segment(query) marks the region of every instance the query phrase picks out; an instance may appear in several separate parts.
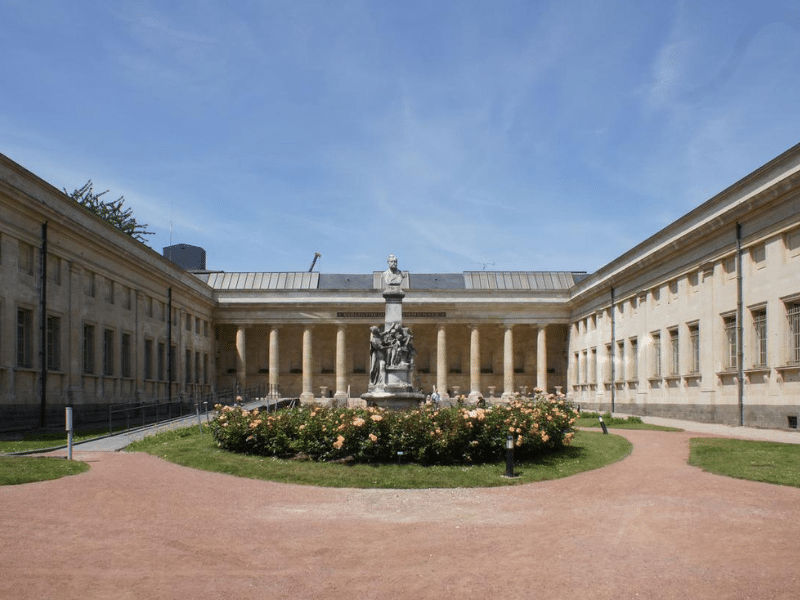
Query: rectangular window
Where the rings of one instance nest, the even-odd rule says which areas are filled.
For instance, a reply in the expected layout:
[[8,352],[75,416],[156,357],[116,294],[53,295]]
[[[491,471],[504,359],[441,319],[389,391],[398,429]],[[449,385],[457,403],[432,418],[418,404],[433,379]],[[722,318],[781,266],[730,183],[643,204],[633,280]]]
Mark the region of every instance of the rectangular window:
[[616,362],[617,360],[616,380],[620,381],[624,381],[626,377],[626,367],[625,344],[623,340],[617,342],[617,351]]
[[581,383],[588,383],[588,351],[584,350],[581,358],[582,362],[581,365],[582,369]]
[[655,332],[651,334],[652,340],[653,353],[652,376],[656,378],[661,377],[661,339],[660,332]]
[[144,379],[149,380],[153,379],[153,340],[145,339],[144,342]]
[[689,329],[690,349],[690,374],[698,374],[700,371],[700,343],[699,324],[692,324],[687,328]]
[[192,327],[192,321],[193,317],[187,313],[186,316],[185,325],[186,331],[191,331]]
[[628,379],[633,380],[638,380],[638,343],[637,338],[629,338],[630,352],[631,372],[628,377]]
[[737,324],[736,315],[723,317],[724,340],[723,367],[726,370],[734,370],[738,368],[737,351]]
[[207,385],[209,381],[208,376],[208,358],[209,360],[208,354],[204,354],[203,357],[203,383]]
[[132,305],[132,300],[131,298],[132,294],[132,290],[127,286],[122,286],[122,305],[125,310],[130,310]]
[[149,296],[146,297],[145,306],[146,315],[149,319],[153,317],[153,298]]
[[105,329],[103,333],[103,376],[112,376],[114,373],[114,331],[110,329]]
[[800,365],[800,301],[787,304],[787,314],[789,329],[789,338],[788,359],[787,364],[792,365]]
[[32,245],[20,240],[18,243],[18,267],[20,272],[30,275],[33,275],[34,259],[34,249]]
[[166,349],[165,343],[161,342],[158,345],[158,380],[163,381],[166,379],[165,375],[165,371]]
[[195,322],[195,332],[196,334],[200,334],[201,319],[198,317],[196,317]]
[[47,342],[47,367],[51,370],[60,370],[60,318],[55,316],[47,316],[47,330],[46,334]]
[[209,335],[209,332],[208,321],[203,320],[203,334],[206,339]]
[[670,347],[670,375],[680,375],[680,360],[679,337],[679,332],[677,328],[673,328],[668,331]]
[[192,354],[190,350],[185,350],[184,375],[185,375],[184,380],[185,384],[191,383],[191,358]]
[[123,332],[121,340],[121,376],[129,379],[132,375],[131,364],[131,334]]
[[767,315],[765,307],[751,312],[753,321],[755,346],[754,351],[754,366],[759,367],[763,367],[767,365]]
[[194,383],[200,383],[200,353],[195,351],[194,360]]
[[83,339],[83,372],[86,374],[93,374],[95,370],[95,330],[94,325],[84,324]]
[[604,379],[607,383],[611,381],[612,372],[612,348],[611,344],[606,344],[605,349],[605,356],[603,368],[604,374]]
[[652,295],[652,301],[653,305],[656,305],[660,304],[660,287],[655,287],[657,288],[653,288],[651,293]]
[[32,348],[33,338],[32,325],[33,311],[28,309],[19,308],[17,322],[17,367],[32,368]]
[[588,383],[595,383],[596,379],[597,363],[597,353],[596,348],[591,348],[589,357],[588,376]]
[[95,274],[88,269],[84,271],[83,282],[84,280],[84,289],[85,295],[91,297],[95,297]]

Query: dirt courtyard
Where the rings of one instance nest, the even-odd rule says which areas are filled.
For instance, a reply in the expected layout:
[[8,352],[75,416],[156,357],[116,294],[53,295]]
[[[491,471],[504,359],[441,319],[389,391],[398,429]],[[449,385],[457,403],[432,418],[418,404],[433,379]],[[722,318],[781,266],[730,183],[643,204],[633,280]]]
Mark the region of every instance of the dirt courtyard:
[[184,468],[142,453],[86,452],[74,454],[92,465],[88,473],[52,481],[0,488],[0,599],[278,598],[375,599],[404,598],[588,598],[795,599],[800,597],[800,489],[736,480],[708,474],[686,464],[689,438],[699,434],[644,431],[618,431],[635,445],[631,455],[616,465],[561,480],[506,488],[409,491],[330,489],[249,480]]

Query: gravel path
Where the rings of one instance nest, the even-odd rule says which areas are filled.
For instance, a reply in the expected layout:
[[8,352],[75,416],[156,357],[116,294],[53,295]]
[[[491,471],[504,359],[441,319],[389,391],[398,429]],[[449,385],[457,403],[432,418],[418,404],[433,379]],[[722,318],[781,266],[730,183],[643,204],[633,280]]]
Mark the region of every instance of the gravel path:
[[617,431],[635,444],[630,457],[606,468],[561,480],[506,488],[408,491],[331,489],[249,480],[184,468],[141,453],[76,451],[75,456],[90,463],[90,472],[53,481],[0,488],[0,599],[132,598],[508,598],[713,598],[796,599],[800,586],[800,489],[736,480],[709,474],[687,465],[689,433]]

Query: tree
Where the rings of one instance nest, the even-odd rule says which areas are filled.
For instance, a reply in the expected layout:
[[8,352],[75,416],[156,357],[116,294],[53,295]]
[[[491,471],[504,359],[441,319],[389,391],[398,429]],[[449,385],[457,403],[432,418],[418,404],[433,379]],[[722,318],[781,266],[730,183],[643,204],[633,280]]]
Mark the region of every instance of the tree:
[[139,223],[132,215],[132,208],[124,208],[124,197],[120,196],[116,201],[105,201],[100,198],[109,191],[108,190],[98,193],[93,193],[93,180],[88,180],[86,184],[70,193],[64,188],[64,193],[81,205],[102,218],[123,232],[144,243],[147,235],[154,235],[147,229],[148,224]]

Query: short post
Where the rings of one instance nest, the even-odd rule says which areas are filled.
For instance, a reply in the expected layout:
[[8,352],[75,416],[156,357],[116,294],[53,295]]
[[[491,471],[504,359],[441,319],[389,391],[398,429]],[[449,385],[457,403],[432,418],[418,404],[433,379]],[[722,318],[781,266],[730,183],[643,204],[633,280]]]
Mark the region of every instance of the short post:
[[65,411],[66,427],[68,444],[67,447],[67,460],[72,460],[73,429],[73,411],[72,407],[66,407]]
[[400,465],[402,460],[404,453],[403,451],[397,451],[397,459],[398,465]]
[[209,419],[208,406],[208,402],[206,401],[203,402],[205,415],[206,416],[206,420],[208,423]]
[[506,439],[506,472],[504,476],[508,478],[513,478],[517,476],[514,473],[514,462],[513,455],[514,443],[514,439],[513,435],[509,433]]
[[603,431],[603,434],[608,434],[607,426],[606,425],[601,415],[599,418],[599,421]]

